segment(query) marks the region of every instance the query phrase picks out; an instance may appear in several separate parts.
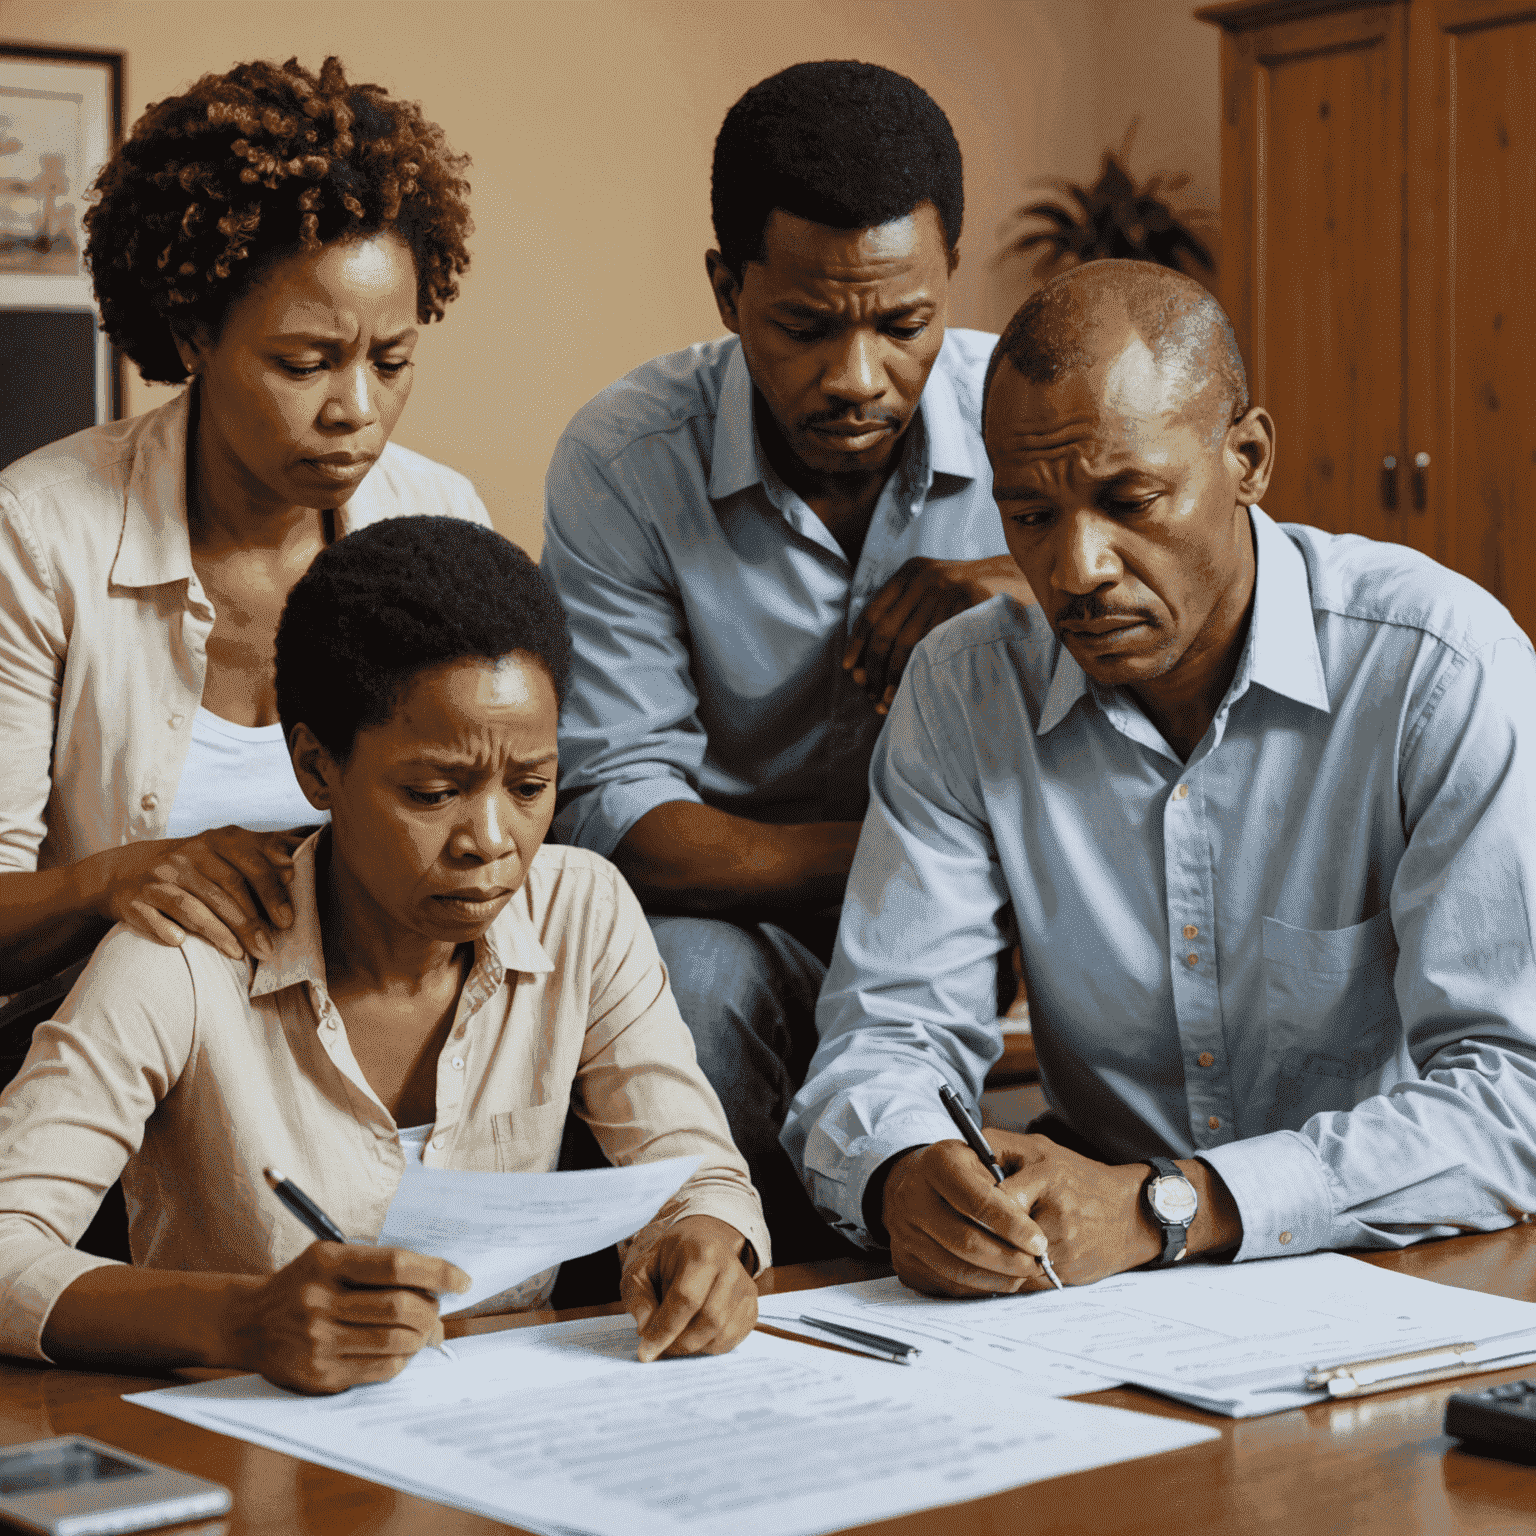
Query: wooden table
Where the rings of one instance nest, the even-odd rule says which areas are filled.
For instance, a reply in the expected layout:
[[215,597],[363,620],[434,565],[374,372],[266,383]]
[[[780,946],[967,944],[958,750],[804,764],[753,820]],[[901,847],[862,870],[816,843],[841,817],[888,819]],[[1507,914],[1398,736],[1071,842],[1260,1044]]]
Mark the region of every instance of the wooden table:
[[[1445,1398],[1461,1383],[1444,1383],[1239,1422],[1219,1419],[1128,1389],[1091,1394],[1089,1401],[1210,1423],[1222,1431],[1219,1441],[1036,1484],[971,1503],[860,1528],[862,1532],[907,1536],[1046,1536],[1052,1532],[1135,1533],[1224,1533],[1228,1536],[1311,1536],[1315,1533],[1386,1533],[1395,1536],[1536,1531],[1536,1468],[1466,1454],[1441,1432]],[[0,1444],[78,1431],[227,1484],[236,1498],[233,1517],[194,1528],[202,1536],[362,1536],[477,1536],[512,1528],[206,1431],[121,1401],[121,1396],[165,1381],[0,1363]],[[1391,1255],[1372,1255],[1369,1262],[1447,1283],[1536,1301],[1536,1227],[1522,1226],[1498,1234],[1449,1240]],[[761,1289],[782,1292],[890,1272],[872,1262],[837,1260],[769,1272]],[[619,1309],[613,1308],[479,1320],[475,1332]],[[1536,1373],[1529,1368],[1476,1378],[1479,1386]]]

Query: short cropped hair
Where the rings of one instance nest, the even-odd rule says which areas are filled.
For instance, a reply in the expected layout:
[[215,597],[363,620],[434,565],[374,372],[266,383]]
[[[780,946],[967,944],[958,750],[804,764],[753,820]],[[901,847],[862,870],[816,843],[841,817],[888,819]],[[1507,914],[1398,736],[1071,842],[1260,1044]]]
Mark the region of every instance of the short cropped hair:
[[903,217],[927,201],[937,209],[951,253],[961,235],[964,206],[961,152],[948,119],[931,97],[910,79],[880,66],[852,61],[820,61],[794,65],[753,86],[730,108],[716,141],[712,173],[712,218],[724,264],[740,276],[746,262],[763,259],[765,225],[776,207],[810,221],[842,229],[868,229]]
[[1027,380],[1040,384],[1054,383],[1091,358],[1089,340],[1096,318],[1120,307],[1161,366],[1179,371],[1187,397],[1193,399],[1213,384],[1218,388],[1222,431],[1250,410],[1247,375],[1230,321],[1215,298],[1195,280],[1155,264],[1130,260],[1106,260],[1083,264],[1052,279],[1027,299],[1007,325],[989,361],[983,389],[982,421],[994,375],[1005,359]]
[[338,763],[347,761],[359,731],[387,723],[411,679],[428,668],[468,658],[495,660],[515,652],[536,658],[548,672],[558,700],[563,701],[571,664],[571,644],[562,605],[532,560],[514,543],[479,524],[444,516],[407,516],[383,520],[356,531],[323,550],[289,593],[279,625],[275,646],[277,705],[286,737],[303,722]]
[[411,248],[416,271],[418,320],[440,319],[469,263],[468,158],[451,153],[441,129],[425,119],[419,104],[392,99],[381,86],[349,83],[339,59],[329,57],[317,77],[297,63],[244,62],[223,75],[204,75],[184,93],[150,106],[96,179],[96,204],[85,212],[86,254],[107,335],[133,360],[146,380],[177,383],[188,377],[174,342],[201,323],[216,336],[228,309],[276,258],[341,240],[394,232]]

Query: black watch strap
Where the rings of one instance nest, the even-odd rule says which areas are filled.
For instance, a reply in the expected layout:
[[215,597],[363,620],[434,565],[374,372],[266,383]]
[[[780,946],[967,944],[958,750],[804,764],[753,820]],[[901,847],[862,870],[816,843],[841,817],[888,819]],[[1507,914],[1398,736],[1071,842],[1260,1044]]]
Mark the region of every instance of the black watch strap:
[[1163,1248],[1159,1259],[1154,1262],[1154,1267],[1170,1266],[1183,1255],[1187,1245],[1189,1223],[1173,1223],[1161,1216],[1150,1202],[1150,1187],[1158,1178],[1174,1178],[1183,1180],[1184,1176],[1173,1160],[1165,1157],[1152,1157],[1143,1159],[1154,1171],[1143,1184],[1143,1203],[1163,1233]]

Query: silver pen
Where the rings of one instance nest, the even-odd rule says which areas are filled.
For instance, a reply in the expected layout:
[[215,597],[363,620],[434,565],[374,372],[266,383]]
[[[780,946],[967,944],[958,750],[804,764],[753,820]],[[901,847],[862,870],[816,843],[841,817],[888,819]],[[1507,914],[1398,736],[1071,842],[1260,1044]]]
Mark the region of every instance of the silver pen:
[[879,1353],[894,1363],[909,1365],[921,1352],[920,1347],[829,1320],[801,1314],[800,1322],[833,1334],[868,1350]]
[[[968,1144],[987,1168],[998,1185],[1004,1184],[1006,1177],[984,1137],[959,1098],[947,1084],[941,1084],[939,1094],[942,1104]],[[1035,1256],[1046,1276],[1058,1291],[1064,1288],[1057,1276],[1046,1253]]]

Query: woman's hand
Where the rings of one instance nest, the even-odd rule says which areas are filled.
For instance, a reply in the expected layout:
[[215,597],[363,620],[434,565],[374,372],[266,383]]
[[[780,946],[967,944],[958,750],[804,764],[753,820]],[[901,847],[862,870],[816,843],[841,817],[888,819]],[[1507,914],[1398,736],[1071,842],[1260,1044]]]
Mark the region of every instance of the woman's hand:
[[742,1259],[749,1246],[741,1233],[725,1221],[699,1214],[676,1221],[622,1278],[621,1298],[640,1328],[639,1360],[644,1361],[702,1353],[723,1354],[732,1349],[754,1328],[757,1318],[757,1291]]
[[230,825],[188,838],[126,845],[82,862],[97,865],[102,885],[97,910],[110,921],[121,921],[141,934],[168,946],[179,946],[189,933],[204,938],[232,959],[271,957],[274,931],[290,926],[294,918],[287,891],[292,878],[292,854],[309,832],[305,829],[258,833]]
[[275,1385],[306,1394],[327,1394],[395,1377],[422,1347],[440,1343],[444,1337],[436,1296],[468,1289],[471,1279],[449,1261],[398,1249],[316,1241],[295,1260],[248,1292],[232,1297],[225,1349],[228,1362],[255,1370]]

